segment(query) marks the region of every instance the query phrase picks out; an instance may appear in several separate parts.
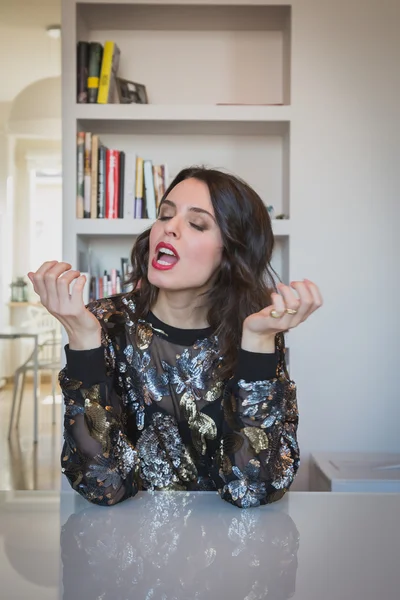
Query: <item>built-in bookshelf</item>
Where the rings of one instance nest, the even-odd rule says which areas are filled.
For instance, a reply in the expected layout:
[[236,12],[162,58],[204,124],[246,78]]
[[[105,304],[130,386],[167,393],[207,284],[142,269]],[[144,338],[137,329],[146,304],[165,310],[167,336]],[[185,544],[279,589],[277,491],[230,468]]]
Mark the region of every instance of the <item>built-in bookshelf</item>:
[[[153,223],[148,219],[77,219],[76,214],[76,138],[78,130],[98,134],[105,145],[148,158],[156,164],[167,163],[170,181],[184,166],[203,164],[230,171],[240,176],[255,188],[267,206],[273,205],[275,215],[284,214],[289,218],[272,220],[276,239],[273,266],[284,282],[290,278],[289,251],[291,229],[290,212],[290,138],[292,108],[290,99],[291,41],[291,4],[280,0],[255,0],[251,3],[237,0],[188,0],[120,0],[116,2],[101,0],[62,0],[63,62],[63,256],[76,268],[86,272],[88,266],[99,275],[119,266],[121,256],[129,257],[135,236]],[[146,86],[149,104],[76,104],[76,46],[80,40],[96,42],[115,41],[121,50],[118,76],[140,82]]]

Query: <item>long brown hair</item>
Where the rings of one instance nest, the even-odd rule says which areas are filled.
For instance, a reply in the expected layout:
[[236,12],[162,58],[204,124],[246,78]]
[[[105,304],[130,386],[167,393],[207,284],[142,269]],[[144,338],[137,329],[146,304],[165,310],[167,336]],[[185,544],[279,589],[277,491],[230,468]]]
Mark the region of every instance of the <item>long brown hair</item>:
[[[206,294],[208,309],[207,317],[209,325],[218,337],[220,350],[224,358],[220,376],[227,378],[233,375],[240,346],[243,321],[249,315],[271,304],[271,293],[277,290],[272,271],[279,278],[270,263],[274,246],[274,239],[270,216],[259,195],[245,182],[236,176],[218,170],[202,167],[190,167],[182,170],[174,179],[164,194],[163,200],[177,184],[189,178],[195,178],[207,184],[217,223],[220,229],[223,243],[222,259],[213,286]],[[136,315],[138,319],[145,317],[157,299],[158,288],[150,284],[147,277],[150,228],[137,237],[131,254],[132,272],[128,282],[133,285],[133,295],[136,305]]]

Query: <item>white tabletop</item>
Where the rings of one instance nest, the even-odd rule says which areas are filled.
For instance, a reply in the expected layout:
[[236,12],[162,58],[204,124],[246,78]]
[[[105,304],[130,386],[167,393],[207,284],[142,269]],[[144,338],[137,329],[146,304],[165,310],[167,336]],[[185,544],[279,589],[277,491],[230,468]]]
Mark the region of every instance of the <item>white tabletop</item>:
[[311,455],[313,461],[331,481],[360,481],[358,480],[373,481],[400,480],[400,453],[335,452],[333,453],[322,452]]
[[0,492],[0,597],[6,599],[56,599],[71,600],[112,599],[215,600],[225,598],[232,600],[284,599],[313,600],[398,600],[400,587],[400,494],[290,493],[277,503],[267,506],[242,510],[223,501],[214,493],[157,492],[153,494],[144,492],[113,507],[93,506],[74,493],[33,492]]
[[39,328],[35,328],[15,326],[6,326],[1,328],[0,329],[0,338],[11,338],[32,337],[36,337],[43,334],[55,332],[55,327]]

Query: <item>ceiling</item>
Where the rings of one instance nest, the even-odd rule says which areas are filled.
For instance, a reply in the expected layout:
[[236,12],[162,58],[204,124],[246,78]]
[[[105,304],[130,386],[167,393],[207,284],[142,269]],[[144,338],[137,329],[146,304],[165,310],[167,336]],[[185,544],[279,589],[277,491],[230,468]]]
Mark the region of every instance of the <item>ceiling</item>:
[[48,37],[45,30],[48,25],[61,23],[61,0],[0,0],[0,37],[3,48],[7,48],[7,53],[0,55],[0,81],[6,84],[0,86],[0,102],[11,102],[26,86],[42,78],[60,75],[61,71],[61,42]]

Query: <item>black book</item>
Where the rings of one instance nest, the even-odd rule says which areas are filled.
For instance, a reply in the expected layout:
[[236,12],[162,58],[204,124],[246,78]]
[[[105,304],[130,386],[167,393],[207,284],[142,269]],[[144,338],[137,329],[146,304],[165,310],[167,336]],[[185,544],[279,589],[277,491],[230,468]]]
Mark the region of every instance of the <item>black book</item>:
[[88,76],[88,103],[97,103],[98,90],[99,86],[99,80],[102,60],[103,48],[101,44],[96,42],[91,42],[89,49]]
[[77,103],[87,103],[88,99],[88,90],[87,86],[88,82],[89,48],[89,42],[78,42],[77,49]]
[[98,185],[97,208],[97,218],[105,218],[106,180],[106,147],[100,145],[98,152]]
[[125,168],[125,152],[121,151],[120,150],[119,173],[119,185],[118,208],[118,218],[124,218],[124,190]]

